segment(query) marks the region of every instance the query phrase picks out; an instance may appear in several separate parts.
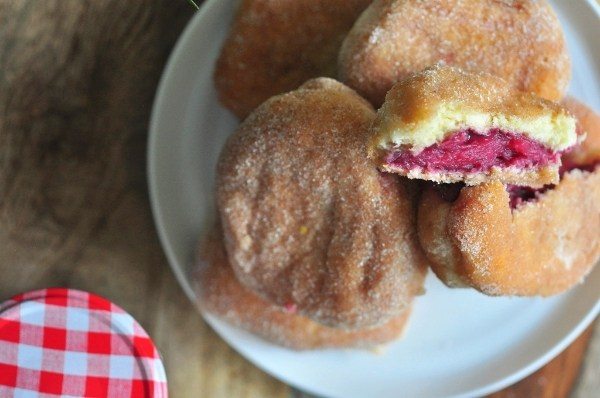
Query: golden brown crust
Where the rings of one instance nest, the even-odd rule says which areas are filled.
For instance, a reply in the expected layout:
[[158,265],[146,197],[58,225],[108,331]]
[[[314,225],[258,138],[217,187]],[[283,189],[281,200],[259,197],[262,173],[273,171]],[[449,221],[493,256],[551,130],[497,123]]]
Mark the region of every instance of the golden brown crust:
[[264,300],[240,284],[228,263],[220,235],[213,234],[204,245],[199,257],[199,266],[193,274],[201,308],[228,322],[274,343],[290,348],[300,350],[323,348],[344,348],[348,347],[369,348],[389,342],[402,335],[410,310],[405,311],[399,316],[378,327],[371,329],[348,331],[326,327],[302,316],[291,313]]
[[443,281],[448,287],[465,287],[469,286],[468,281],[464,280],[459,272],[461,255],[459,248],[454,245],[451,238],[449,225],[451,220],[450,215],[452,208],[452,203],[445,201],[438,192],[431,188],[424,190],[420,200],[418,215],[418,234],[420,242],[430,262],[430,266],[439,279]]
[[562,29],[556,16],[547,1],[531,0],[454,0],[430,2],[415,0],[377,0],[363,12],[346,38],[341,48],[338,62],[341,80],[355,89],[377,106],[382,104],[386,93],[395,82],[440,61],[474,72],[484,71],[502,77],[519,90],[533,92],[544,98],[555,100],[561,99],[567,87],[570,77],[570,62]]
[[351,90],[330,79],[318,79],[293,92],[270,99],[249,116],[227,143],[218,162],[217,176],[217,199],[230,261],[240,282],[279,306],[294,304],[302,314],[326,325],[353,329],[379,325],[400,314],[414,295],[421,290],[426,267],[416,236],[415,223],[416,210],[411,187],[393,176],[380,174],[366,158],[365,144],[374,113],[370,105]]
[[[508,193],[501,183],[493,182],[474,187],[464,188],[455,203],[445,203],[433,189],[424,193],[419,214],[419,236],[436,275],[450,286],[465,285],[473,287],[489,295],[547,296],[565,291],[581,281],[591,270],[600,256],[600,211],[597,204],[600,200],[600,172],[589,173],[576,170],[567,174],[556,188],[544,193],[537,201],[525,204],[511,212]],[[444,229],[433,227],[444,224]]]
[[[543,193],[532,202],[526,202],[511,211],[508,192],[502,184],[495,182],[462,189],[457,200],[451,203],[443,200],[432,188],[423,193],[419,207],[418,228],[420,241],[437,276],[449,286],[470,286],[490,295],[546,296],[563,292],[581,281],[593,268],[600,256],[600,167],[596,165],[592,172],[573,170],[565,174],[557,186]],[[589,143],[576,148],[570,156],[577,160],[585,159],[584,165],[598,164],[600,156],[591,150],[597,147],[600,135],[600,118],[583,105],[568,99],[567,106],[579,119],[580,128],[588,132]]]
[[370,0],[244,0],[241,4],[216,65],[214,78],[220,101],[240,118],[245,118],[253,109],[272,96],[295,89],[308,79],[323,76],[335,76],[337,55],[343,39],[361,12],[370,4]]
[[384,105],[378,112],[375,130],[388,123],[416,124],[421,123],[435,115],[441,105],[446,104],[457,104],[460,108],[460,112],[473,111],[484,114],[507,115],[526,120],[547,116],[551,118],[561,115],[567,115],[565,109],[558,103],[544,99],[532,93],[519,91],[510,86],[505,80],[488,73],[476,73],[468,72],[459,68],[441,64],[437,64],[413,74],[395,84],[387,93]]

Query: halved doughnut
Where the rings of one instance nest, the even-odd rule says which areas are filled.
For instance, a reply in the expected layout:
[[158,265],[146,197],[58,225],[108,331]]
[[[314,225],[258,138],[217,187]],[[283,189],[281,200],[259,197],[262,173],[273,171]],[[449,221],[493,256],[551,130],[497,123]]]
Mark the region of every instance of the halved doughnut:
[[562,292],[582,281],[600,259],[600,150],[600,118],[584,105],[571,99],[564,104],[577,116],[580,130],[587,132],[588,139],[568,153],[569,158],[559,183],[536,190],[526,187],[506,186],[496,181],[472,187],[461,187],[456,184],[431,187],[424,192],[419,207],[418,226],[420,242],[430,261],[432,269],[443,282],[452,287],[472,287],[490,295],[546,296]]
[[557,182],[561,154],[577,143],[576,120],[558,104],[539,98],[532,94],[516,91],[500,78],[487,74],[474,74],[452,67],[436,65],[399,82],[390,90],[373,126],[370,144],[370,155],[382,170],[413,178],[447,183],[458,182],[474,185],[493,179],[506,183],[537,187]]

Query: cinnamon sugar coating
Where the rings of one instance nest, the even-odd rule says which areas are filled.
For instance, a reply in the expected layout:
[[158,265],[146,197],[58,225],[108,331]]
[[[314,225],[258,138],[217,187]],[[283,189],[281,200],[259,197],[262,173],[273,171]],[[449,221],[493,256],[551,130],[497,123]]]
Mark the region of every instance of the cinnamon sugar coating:
[[600,118],[584,105],[569,99],[565,104],[579,119],[580,129],[588,132],[588,140],[569,154],[574,165],[579,164],[588,171],[576,169],[566,172],[558,185],[542,193],[534,201],[524,203],[511,210],[509,203],[509,195],[504,185],[498,182],[463,188],[455,202],[444,201],[434,189],[424,192],[419,208],[418,227],[420,240],[435,273],[447,285],[456,287],[469,286],[490,295],[547,296],[565,291],[580,282],[593,268],[600,258],[600,154],[597,150],[600,134]]
[[452,103],[455,111],[463,113],[474,112],[480,114],[505,115],[526,121],[544,117],[553,118],[560,116],[568,116],[566,110],[558,103],[544,99],[534,94],[515,90],[504,80],[488,73],[473,73],[454,67],[441,64],[437,64],[411,75],[395,84],[387,94],[385,103],[378,113],[376,130],[392,128],[392,124],[400,126],[421,123],[436,116],[441,106]]
[[252,113],[228,140],[219,159],[217,171],[217,199],[229,260],[240,282],[266,299],[280,306],[292,305],[298,308],[299,313],[327,326],[354,329],[380,325],[401,314],[415,294],[421,292],[426,266],[416,237],[414,187],[390,175],[382,175],[367,161],[365,145],[369,126],[376,115],[371,106],[351,90],[334,80],[323,78],[311,81],[294,92],[272,98]]
[[276,344],[298,350],[325,348],[369,348],[389,342],[397,338],[402,334],[410,311],[406,310],[381,326],[375,328],[350,331],[326,327],[307,318],[296,314],[268,302],[240,284],[228,263],[221,236],[213,233],[204,244],[199,256],[199,266],[194,274],[195,286],[198,293],[200,306],[205,310],[230,323]]
[[565,40],[559,21],[548,3],[541,0],[458,0],[436,1],[402,0],[376,0],[363,13],[346,38],[341,48],[338,62],[341,80],[378,106],[383,102],[386,92],[397,82],[411,74],[441,61],[474,72],[488,72],[501,77],[520,90],[535,93],[544,98],[557,101],[563,97],[570,79],[570,63]]
[[240,118],[245,118],[253,109],[272,96],[295,89],[307,80],[321,76],[335,76],[337,56],[343,39],[363,10],[370,4],[371,0],[242,0],[228,37],[225,42],[215,68],[214,79],[221,103],[232,111]]

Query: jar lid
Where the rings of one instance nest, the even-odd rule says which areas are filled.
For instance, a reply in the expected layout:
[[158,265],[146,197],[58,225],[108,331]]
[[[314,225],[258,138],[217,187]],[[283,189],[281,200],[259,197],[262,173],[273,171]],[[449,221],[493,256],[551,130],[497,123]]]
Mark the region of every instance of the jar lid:
[[94,294],[71,289],[50,288],[17,295],[0,305],[0,396],[36,397],[57,395],[80,397],[150,397],[163,398],[168,396],[165,371],[159,354],[153,342],[133,317],[111,302]]

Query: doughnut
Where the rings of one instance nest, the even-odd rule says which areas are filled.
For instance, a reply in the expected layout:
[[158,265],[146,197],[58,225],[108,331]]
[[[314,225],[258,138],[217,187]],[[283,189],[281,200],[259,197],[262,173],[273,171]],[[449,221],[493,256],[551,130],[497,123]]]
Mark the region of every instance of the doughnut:
[[252,113],[226,143],[217,164],[217,205],[222,223],[229,260],[239,282],[265,299],[279,306],[296,308],[300,314],[324,325],[351,330],[380,325],[402,313],[416,293],[420,293],[427,266],[416,236],[416,187],[392,175],[384,175],[377,170],[366,157],[366,142],[375,113],[369,103],[343,84],[329,78],[320,78],[308,82],[295,91],[271,98]]
[[272,96],[295,89],[309,79],[324,76],[335,77],[337,57],[343,39],[363,10],[370,4],[372,0],[242,0],[241,4],[216,64],[214,75],[215,84],[220,102],[237,116],[242,119],[263,102]]
[[279,307],[268,302],[243,286],[238,282],[227,260],[227,256],[220,235],[213,232],[202,246],[199,256],[199,265],[193,274],[194,284],[200,308],[231,324],[248,331],[268,341],[286,347],[298,350],[329,348],[372,348],[399,338],[403,331],[409,314],[409,308],[381,326],[369,329],[349,331],[327,327],[295,313],[291,308]]
[[381,170],[410,178],[449,183],[458,182],[474,185],[494,179],[505,183],[537,187],[558,182],[561,153],[577,144],[576,119],[557,103],[542,99],[532,94],[516,91],[500,78],[486,73],[472,73],[439,64],[413,75],[398,83],[389,91],[373,125],[369,149],[370,156]]
[[361,15],[342,44],[338,62],[339,78],[378,107],[393,84],[420,70],[440,62],[456,66],[471,72],[487,72],[501,77],[516,89],[535,93],[543,98],[556,101],[563,97],[570,79],[570,61],[563,32],[558,19],[548,3],[541,0],[457,0],[435,1],[407,0],[375,0]]
[[453,287],[472,287],[488,295],[547,296],[564,292],[583,280],[600,258],[600,155],[598,144],[600,140],[600,117],[588,108],[572,99],[567,99],[564,103],[571,112],[577,116],[580,129],[586,132],[589,138],[569,153],[560,183],[535,190],[524,187],[507,186],[495,181],[472,187],[461,187],[456,184],[429,188],[424,192],[419,206],[418,221],[419,238],[435,274],[447,285]]

